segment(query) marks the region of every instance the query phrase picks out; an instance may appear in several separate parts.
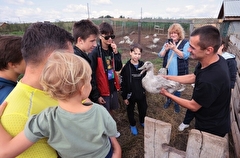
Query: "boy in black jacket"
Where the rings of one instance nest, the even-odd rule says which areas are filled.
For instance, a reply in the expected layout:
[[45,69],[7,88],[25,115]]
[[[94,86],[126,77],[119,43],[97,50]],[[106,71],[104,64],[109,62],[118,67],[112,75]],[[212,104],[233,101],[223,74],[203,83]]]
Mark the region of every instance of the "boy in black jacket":
[[122,70],[120,74],[122,77],[122,81],[121,85],[122,89],[122,95],[124,102],[127,106],[127,113],[130,125],[131,132],[133,135],[137,135],[138,133],[136,126],[136,122],[134,118],[134,113],[135,103],[137,103],[139,115],[139,121],[142,127],[144,127],[144,117],[146,116],[147,106],[145,90],[142,85],[142,78],[147,74],[145,73],[141,75],[140,73],[141,71],[137,69],[139,68],[145,63],[142,61],[140,61],[142,50],[142,49],[141,45],[137,44],[134,43],[134,44],[130,46],[130,59],[125,65]]

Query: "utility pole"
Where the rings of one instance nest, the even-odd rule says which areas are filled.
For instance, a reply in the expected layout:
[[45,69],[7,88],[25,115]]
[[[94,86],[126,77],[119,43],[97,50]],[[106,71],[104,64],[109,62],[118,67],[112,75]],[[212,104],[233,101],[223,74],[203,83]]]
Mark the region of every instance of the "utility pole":
[[19,21],[20,24],[21,22],[20,17],[18,17]]
[[89,6],[87,2],[87,7],[88,19],[90,19],[89,10]]
[[141,41],[141,29],[142,15],[142,7],[141,10],[141,18],[138,23],[138,42],[140,45]]

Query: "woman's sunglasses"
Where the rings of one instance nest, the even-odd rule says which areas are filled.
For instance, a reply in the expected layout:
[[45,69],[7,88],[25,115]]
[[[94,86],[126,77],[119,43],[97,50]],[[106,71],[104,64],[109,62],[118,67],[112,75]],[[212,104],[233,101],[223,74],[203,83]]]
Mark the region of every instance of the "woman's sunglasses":
[[109,38],[114,39],[115,37],[115,35],[110,35],[104,36],[102,35],[100,36],[104,37],[105,40],[108,40]]

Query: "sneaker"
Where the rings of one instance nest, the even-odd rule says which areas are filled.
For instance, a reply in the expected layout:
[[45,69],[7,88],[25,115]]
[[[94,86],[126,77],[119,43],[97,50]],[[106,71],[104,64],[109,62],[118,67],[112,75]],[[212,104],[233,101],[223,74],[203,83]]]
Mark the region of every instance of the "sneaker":
[[117,131],[115,138],[116,136],[116,138],[120,137],[120,132]]
[[180,112],[180,108],[178,104],[175,104],[174,107],[174,111],[175,113],[179,113]]
[[136,126],[130,126],[131,132],[133,135],[137,135],[138,133]]
[[189,125],[187,124],[181,123],[178,128],[179,131],[183,131],[184,129],[189,127]]

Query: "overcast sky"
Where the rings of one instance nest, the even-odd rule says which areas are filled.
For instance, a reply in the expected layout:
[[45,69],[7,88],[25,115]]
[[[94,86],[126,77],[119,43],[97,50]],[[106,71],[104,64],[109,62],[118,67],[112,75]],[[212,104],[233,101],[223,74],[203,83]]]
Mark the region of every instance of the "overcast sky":
[[22,23],[42,21],[49,21],[53,22],[58,21],[76,21],[90,17],[91,18],[97,18],[101,16],[109,15],[117,18],[122,15],[126,18],[132,18],[137,19],[149,17],[156,18],[177,18],[217,18],[223,0],[0,0],[0,22],[13,22]]

